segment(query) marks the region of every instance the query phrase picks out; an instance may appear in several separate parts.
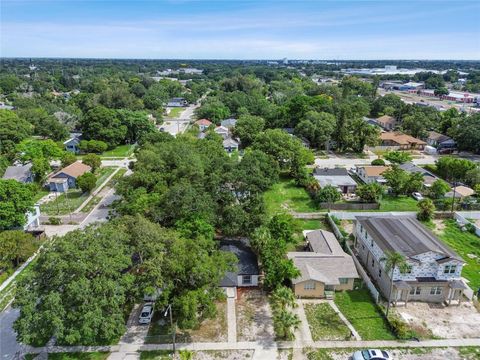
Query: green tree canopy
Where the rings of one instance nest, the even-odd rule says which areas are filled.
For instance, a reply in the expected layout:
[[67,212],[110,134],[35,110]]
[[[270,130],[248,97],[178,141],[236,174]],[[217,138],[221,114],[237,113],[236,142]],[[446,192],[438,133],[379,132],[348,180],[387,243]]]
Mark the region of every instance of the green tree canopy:
[[82,191],[83,192],[90,192],[95,188],[96,182],[96,178],[94,174],[90,172],[87,172],[77,178],[76,184]]
[[244,115],[239,117],[234,129],[234,134],[240,138],[242,146],[246,147],[252,144],[256,137],[264,130],[265,125],[265,121],[262,117],[248,115]]
[[108,144],[108,146],[112,148],[124,142],[127,134],[127,127],[123,125],[116,111],[102,106],[96,106],[87,112],[80,122],[80,126],[82,130],[82,133],[86,140],[98,140],[103,141]]
[[26,213],[33,209],[34,202],[33,198],[34,194],[33,187],[29,185],[17,182],[16,180],[6,180],[0,179],[0,231],[22,226],[26,223]]

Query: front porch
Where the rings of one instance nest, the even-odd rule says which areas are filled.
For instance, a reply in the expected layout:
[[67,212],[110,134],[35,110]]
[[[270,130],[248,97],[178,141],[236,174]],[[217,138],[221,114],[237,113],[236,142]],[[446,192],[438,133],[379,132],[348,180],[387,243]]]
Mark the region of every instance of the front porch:
[[450,306],[452,303],[458,306],[462,303],[463,293],[466,288],[467,288],[463,282],[459,280],[450,280],[452,281],[438,282],[425,284],[421,282],[417,282],[395,281],[393,286],[392,303],[395,306],[404,306],[406,307],[409,301],[415,301],[437,303],[445,303]]

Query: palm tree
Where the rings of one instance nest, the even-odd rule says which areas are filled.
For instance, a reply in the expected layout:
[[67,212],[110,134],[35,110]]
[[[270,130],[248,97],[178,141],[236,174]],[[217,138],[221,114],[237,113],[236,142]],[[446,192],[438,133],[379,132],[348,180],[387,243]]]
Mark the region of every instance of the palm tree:
[[431,220],[434,214],[435,210],[435,206],[431,199],[427,198],[423,199],[417,203],[417,207],[419,208],[417,215],[418,220],[423,221],[427,221]]
[[297,315],[285,309],[280,309],[282,310],[277,311],[275,315],[275,320],[274,322],[277,329],[277,333],[283,338],[287,339],[291,339],[293,336],[293,332],[299,327],[301,322]]
[[272,297],[272,301],[280,307],[280,309],[284,310],[288,307],[289,307],[293,308],[297,306],[296,299],[295,295],[291,289],[285,286],[281,286],[276,288],[273,292]]
[[386,256],[380,260],[385,263],[385,270],[390,273],[390,291],[389,291],[387,307],[386,312],[386,317],[388,318],[393,288],[393,275],[396,268],[400,270],[401,273],[405,273],[408,269],[408,265],[405,258],[402,254],[395,252],[387,252]]

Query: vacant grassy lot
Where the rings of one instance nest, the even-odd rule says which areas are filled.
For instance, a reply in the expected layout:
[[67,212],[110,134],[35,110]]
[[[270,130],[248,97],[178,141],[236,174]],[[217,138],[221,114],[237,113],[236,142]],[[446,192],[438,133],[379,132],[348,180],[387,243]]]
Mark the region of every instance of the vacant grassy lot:
[[394,197],[389,195],[385,195],[380,202],[380,207],[379,211],[418,211],[417,201],[411,197],[407,196],[402,196]]
[[120,145],[111,150],[106,151],[100,155],[102,156],[100,157],[127,157],[133,154],[134,148],[135,150],[135,145],[129,144],[125,144],[127,145]]
[[176,118],[186,109],[183,107],[173,107],[175,108],[171,108],[169,114],[168,112],[168,117],[172,118]]
[[305,189],[296,185],[294,180],[286,177],[282,177],[279,182],[273,185],[271,189],[265,193],[264,197],[266,204],[267,213],[270,215],[274,215],[281,212],[295,211],[296,212],[315,212],[319,211],[313,202]]
[[[48,215],[64,215],[69,213],[73,211],[79,207],[88,197],[88,193],[83,193],[80,189],[74,188],[76,189],[69,189],[67,194],[63,194],[59,195],[56,199],[48,202],[41,205],[41,212]],[[104,167],[97,170],[97,177],[96,186],[93,191],[101,185],[116,169],[112,167]]]
[[361,289],[335,293],[335,302],[339,309],[359,333],[363,340],[390,340],[395,339],[395,337],[390,330],[388,324],[377,306],[372,299],[367,289]]
[[350,331],[346,325],[328,303],[322,303],[318,304],[308,304],[304,305],[306,315],[312,336],[314,341],[321,340],[348,340],[350,337]]
[[[226,301],[221,301],[216,303],[217,313],[213,319],[207,319],[203,321],[197,329],[189,330],[182,330],[177,328],[176,338],[178,342],[204,342],[227,341],[227,316]],[[172,332],[169,321],[168,319],[162,318],[162,314],[159,312],[155,312],[153,321],[150,326],[146,340],[146,343],[160,344],[163,343],[171,343],[172,339]]]
[[166,350],[156,350],[152,351],[144,351],[140,353],[140,359],[143,360],[170,360],[171,358],[171,353],[173,352]]
[[462,271],[462,276],[470,281],[469,286],[476,291],[480,286],[480,238],[474,234],[461,231],[454,220],[444,220],[444,229],[436,231],[440,238],[461,256],[466,263]]

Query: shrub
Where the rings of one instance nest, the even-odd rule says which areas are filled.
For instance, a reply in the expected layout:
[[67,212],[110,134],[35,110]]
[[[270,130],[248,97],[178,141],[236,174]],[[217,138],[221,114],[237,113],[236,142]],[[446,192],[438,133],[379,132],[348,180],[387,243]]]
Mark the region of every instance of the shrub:
[[85,155],[82,160],[82,163],[91,167],[93,174],[101,165],[101,157],[93,153],[88,153],[90,154]]
[[372,166],[383,166],[385,165],[385,161],[382,159],[378,158],[374,160],[371,163]]
[[89,172],[86,173],[78,177],[77,181],[77,185],[82,191],[83,192],[88,192],[92,191],[95,187],[96,183],[96,179],[95,175]]
[[389,151],[383,156],[389,161],[393,163],[400,164],[402,164],[411,161],[412,159],[411,155],[409,153],[402,151]]
[[410,328],[408,324],[399,317],[396,315],[393,315],[389,316],[388,321],[395,335],[400,339],[411,339],[412,337],[416,337],[417,334]]
[[61,219],[56,217],[49,217],[48,222],[51,225],[60,225],[61,223]]
[[333,186],[329,185],[327,185],[316,192],[314,200],[318,203],[335,203],[335,202],[340,200],[341,199],[341,195],[337,188]]

